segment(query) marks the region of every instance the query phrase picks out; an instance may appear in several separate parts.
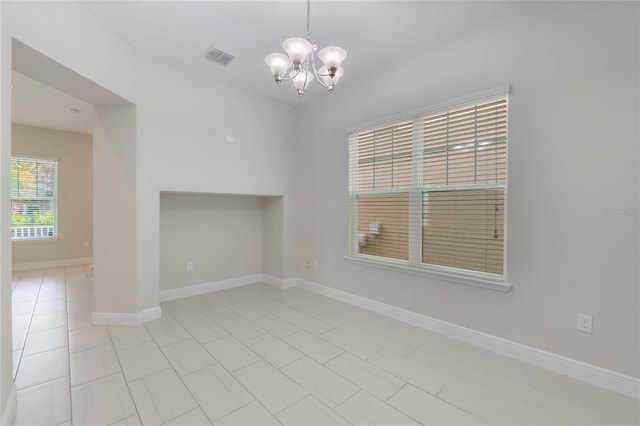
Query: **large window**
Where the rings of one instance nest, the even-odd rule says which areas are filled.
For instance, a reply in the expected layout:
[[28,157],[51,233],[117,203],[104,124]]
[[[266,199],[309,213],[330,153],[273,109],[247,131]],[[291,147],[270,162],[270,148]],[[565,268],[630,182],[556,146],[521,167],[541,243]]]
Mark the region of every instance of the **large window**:
[[404,265],[412,269],[504,281],[505,192],[507,181],[507,97],[504,93],[452,108],[444,108],[432,113],[415,115],[403,120],[370,129],[350,133],[349,191],[350,199],[350,258],[364,259],[369,263]]
[[44,159],[21,157],[11,157],[11,235],[13,240],[48,239],[57,237],[57,161]]

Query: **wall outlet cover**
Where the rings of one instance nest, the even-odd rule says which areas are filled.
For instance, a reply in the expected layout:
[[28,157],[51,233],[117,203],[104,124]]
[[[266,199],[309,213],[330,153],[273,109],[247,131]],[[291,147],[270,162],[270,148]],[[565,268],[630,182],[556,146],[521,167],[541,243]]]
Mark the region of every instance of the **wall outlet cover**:
[[592,333],[592,326],[593,320],[592,316],[587,315],[583,314],[578,314],[577,325],[577,329],[580,331],[588,333]]

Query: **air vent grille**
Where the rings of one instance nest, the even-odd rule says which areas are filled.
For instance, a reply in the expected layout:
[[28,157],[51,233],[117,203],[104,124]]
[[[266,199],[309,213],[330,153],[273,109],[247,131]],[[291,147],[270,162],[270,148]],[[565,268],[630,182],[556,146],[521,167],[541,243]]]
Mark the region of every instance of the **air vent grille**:
[[210,47],[203,56],[204,58],[222,65],[226,65],[233,60],[236,56],[230,53],[214,47]]

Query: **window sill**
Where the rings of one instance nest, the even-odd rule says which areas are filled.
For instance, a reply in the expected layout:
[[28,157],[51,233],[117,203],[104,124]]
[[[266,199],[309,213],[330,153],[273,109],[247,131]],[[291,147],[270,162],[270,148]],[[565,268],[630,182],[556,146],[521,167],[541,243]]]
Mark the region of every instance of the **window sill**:
[[504,279],[491,277],[480,274],[460,272],[450,269],[437,269],[433,267],[425,266],[410,265],[402,261],[397,261],[379,258],[371,256],[361,256],[349,255],[344,257],[345,262],[362,265],[369,266],[421,276],[431,277],[455,283],[504,292],[508,292],[512,286]]
[[14,244],[19,244],[40,243],[46,243],[50,242],[52,243],[56,242],[60,239],[56,236],[57,237],[35,238],[30,238],[26,239],[24,238],[11,240],[13,245]]

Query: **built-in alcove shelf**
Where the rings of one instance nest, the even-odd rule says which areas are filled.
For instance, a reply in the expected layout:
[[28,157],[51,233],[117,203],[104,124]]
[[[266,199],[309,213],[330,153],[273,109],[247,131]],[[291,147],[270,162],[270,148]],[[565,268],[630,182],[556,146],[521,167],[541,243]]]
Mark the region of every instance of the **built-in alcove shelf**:
[[160,192],[160,292],[259,274],[282,277],[283,265],[283,196],[180,192]]

